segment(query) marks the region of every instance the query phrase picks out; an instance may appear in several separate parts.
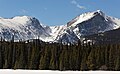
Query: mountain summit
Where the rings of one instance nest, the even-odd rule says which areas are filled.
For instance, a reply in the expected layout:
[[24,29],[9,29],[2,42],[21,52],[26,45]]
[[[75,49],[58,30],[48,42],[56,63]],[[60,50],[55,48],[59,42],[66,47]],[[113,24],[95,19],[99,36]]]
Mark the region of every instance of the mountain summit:
[[120,26],[120,21],[119,19],[108,16],[103,12],[99,10],[92,12],[88,12],[80,15],[76,17],[67,23],[67,26],[63,33],[56,39],[59,41],[63,40],[61,41],[66,42],[77,42],[79,38],[80,39],[82,40],[84,37],[85,36],[95,34],[102,32],[103,32],[119,28]]
[[15,40],[19,40],[21,39],[23,40],[34,39],[38,37],[43,41],[48,42],[52,41],[53,42],[68,42],[75,43],[80,39],[82,40],[84,37],[85,36],[107,31],[117,29],[120,27],[120,21],[119,19],[108,16],[103,12],[100,10],[99,10],[92,12],[88,12],[80,15],[76,17],[70,21],[65,25],[57,26],[45,26],[40,23],[39,20],[34,17],[26,16],[18,16],[8,19],[0,18],[0,36],[5,39],[7,40],[11,40],[11,39],[14,35]]
[[93,17],[98,15],[105,16],[105,14],[100,10],[99,10],[92,12],[88,12],[80,15],[73,19],[69,22],[68,21],[67,26],[74,26],[79,23],[81,23],[90,19],[93,18]]
[[0,36],[5,39],[7,40],[11,40],[11,39],[14,35],[15,40],[20,40],[23,39],[21,40],[33,39],[39,36],[44,37],[46,37],[50,35],[46,33],[45,30],[41,25],[37,19],[33,17],[27,16],[17,16],[9,19],[7,19],[1,18],[0,21]]

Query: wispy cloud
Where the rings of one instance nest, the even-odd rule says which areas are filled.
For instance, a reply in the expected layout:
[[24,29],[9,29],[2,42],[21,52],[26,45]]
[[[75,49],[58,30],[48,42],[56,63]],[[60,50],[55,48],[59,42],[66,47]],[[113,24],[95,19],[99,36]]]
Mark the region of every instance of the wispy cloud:
[[86,7],[79,4],[76,0],[72,0],[71,3],[72,4],[76,6],[77,8],[82,9],[86,9]]
[[22,14],[24,14],[28,13],[28,11],[24,9],[20,10],[21,15]]
[[81,9],[86,9],[86,7],[79,5],[76,6]]
[[73,0],[71,2],[71,3],[76,5],[77,3],[77,1]]

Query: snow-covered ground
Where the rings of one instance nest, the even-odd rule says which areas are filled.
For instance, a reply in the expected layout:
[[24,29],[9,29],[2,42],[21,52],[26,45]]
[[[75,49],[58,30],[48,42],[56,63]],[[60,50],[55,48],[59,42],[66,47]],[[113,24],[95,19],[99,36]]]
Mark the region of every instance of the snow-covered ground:
[[9,69],[6,70],[2,69],[4,70],[0,70],[0,74],[49,74],[47,73],[52,74],[119,74],[120,72],[118,71],[57,71],[43,70],[7,70]]

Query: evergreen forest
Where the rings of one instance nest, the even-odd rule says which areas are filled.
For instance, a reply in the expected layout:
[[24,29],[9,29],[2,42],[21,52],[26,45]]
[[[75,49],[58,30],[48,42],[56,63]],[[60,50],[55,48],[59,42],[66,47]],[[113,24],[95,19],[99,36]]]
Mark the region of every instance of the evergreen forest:
[[116,71],[120,70],[120,44],[116,43],[118,44],[95,44],[92,42],[83,43],[84,41],[82,42],[80,41],[79,40],[77,44],[73,44],[55,43],[51,43],[43,42],[38,39],[36,39],[32,41],[24,41],[14,42],[14,40],[8,41],[1,39],[0,44],[0,69],[16,69],[35,70],[56,70],[65,71],[69,70],[76,71],[80,71],[99,70]]

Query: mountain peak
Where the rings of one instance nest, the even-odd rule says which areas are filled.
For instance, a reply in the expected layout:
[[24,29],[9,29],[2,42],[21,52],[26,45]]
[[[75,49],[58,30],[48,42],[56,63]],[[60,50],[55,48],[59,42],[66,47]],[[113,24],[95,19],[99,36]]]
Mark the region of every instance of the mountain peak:
[[96,11],[84,13],[71,20],[71,21],[67,23],[67,26],[75,26],[79,23],[81,23],[90,19],[98,15],[100,15],[104,17],[106,15],[100,10],[96,10]]
[[71,21],[67,23],[67,26],[75,26],[79,23],[83,23],[82,22],[90,19],[100,13],[101,13],[98,9],[97,11],[84,13],[71,20]]
[[96,12],[103,13],[101,10],[96,10]]
[[34,17],[28,16],[16,16],[8,20],[13,21],[17,23],[24,24],[30,23],[34,21],[38,22],[38,19]]
[[[14,16],[16,17],[8,18],[0,18],[0,22],[1,26],[5,26],[11,28],[11,27],[22,26],[27,26],[29,24],[34,25],[32,24],[36,25],[37,23],[37,25],[41,24],[39,23],[39,19],[38,21],[35,17],[27,16]],[[35,24],[35,23],[36,23],[36,24]]]
[[94,12],[93,11],[94,15],[99,15],[97,14],[104,16],[105,16],[104,12],[100,10],[95,11]]
[[32,19],[34,17],[28,16],[16,16],[12,18],[10,19]]

